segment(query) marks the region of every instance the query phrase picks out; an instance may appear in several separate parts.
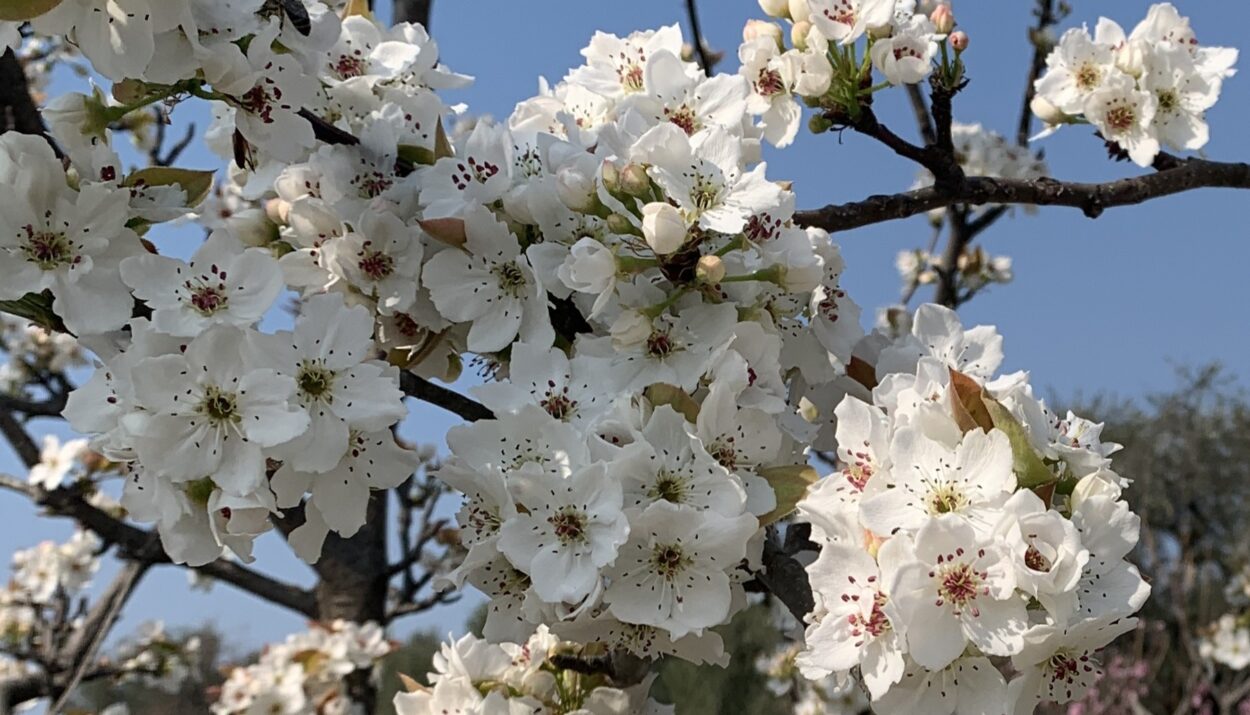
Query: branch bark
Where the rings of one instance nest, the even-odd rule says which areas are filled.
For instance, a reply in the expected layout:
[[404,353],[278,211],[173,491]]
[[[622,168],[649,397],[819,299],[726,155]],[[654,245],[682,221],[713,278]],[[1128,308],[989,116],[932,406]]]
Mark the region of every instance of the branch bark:
[[429,31],[433,0],[394,0],[393,11],[393,18],[395,23],[407,22],[412,23],[419,23]]
[[685,0],[685,7],[691,31],[692,44],[695,56],[701,68],[707,74],[711,74],[715,63],[705,44],[698,15],[697,0]]
[[405,370],[400,373],[401,390],[407,395],[440,407],[469,421],[494,418],[494,414],[482,404],[456,392],[436,384]]
[[[11,477],[0,477],[0,487],[25,495],[54,515],[73,519],[96,533],[106,542],[117,545],[122,558],[147,562],[156,565],[172,564],[160,543],[159,534],[130,525],[86,502],[79,492],[69,489],[60,489],[50,492],[37,488]],[[312,618],[318,614],[312,593],[297,586],[276,580],[242,565],[224,560],[218,560],[194,569],[205,575],[230,584],[262,599]]]
[[1102,183],[1065,182],[1049,178],[1026,180],[985,177],[966,177],[952,186],[944,188],[933,186],[892,195],[876,195],[857,202],[829,205],[818,209],[796,212],[794,221],[801,226],[822,228],[829,231],[841,231],[908,217],[955,204],[1010,204],[1048,206],[1065,206],[1079,209],[1089,218],[1096,218],[1109,208],[1138,204],[1162,197],[1202,188],[1225,188],[1250,189],[1250,164],[1191,159],[1179,161],[1175,167],[1152,174]]
[[0,132],[15,131],[22,133],[47,136],[45,126],[30,92],[29,86],[21,63],[10,48],[0,58]]

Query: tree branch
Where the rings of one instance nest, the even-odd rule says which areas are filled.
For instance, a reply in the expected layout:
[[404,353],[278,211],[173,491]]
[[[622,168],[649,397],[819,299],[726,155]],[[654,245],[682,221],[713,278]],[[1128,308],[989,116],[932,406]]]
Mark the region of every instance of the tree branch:
[[429,31],[433,0],[394,0],[393,9],[393,19],[395,23],[407,22],[421,24]]
[[906,89],[910,103],[914,112],[919,132],[925,144],[932,144],[936,141],[929,111],[920,88],[919,84],[907,84]]
[[1227,188],[1250,189],[1250,164],[1190,159],[1180,161],[1176,166],[1153,174],[1096,184],[1060,181],[1049,178],[1024,180],[988,177],[966,177],[953,186],[941,188],[937,185],[892,195],[875,195],[861,201],[796,212],[794,222],[805,227],[818,227],[830,231],[841,231],[907,217],[958,204],[1010,204],[1071,207],[1080,209],[1087,217],[1096,218],[1109,208],[1143,203],[1150,200],[1201,188]]
[[815,609],[815,603],[807,573],[803,565],[775,541],[770,533],[764,542],[762,558],[764,570],[754,575],[758,581],[783,603],[800,624],[805,623],[805,617]]
[[482,404],[456,392],[433,383],[405,370],[400,373],[401,390],[407,395],[440,407],[469,421],[494,418],[494,414]]
[[1046,58],[1051,49],[1051,44],[1048,40],[1048,30],[1060,20],[1055,10],[1055,0],[1037,0],[1037,8],[1034,13],[1038,19],[1036,25],[1029,30],[1029,38],[1034,50],[1027,78],[1016,138],[1018,146],[1027,146],[1032,130],[1032,113],[1031,104],[1035,94],[1035,82],[1046,67]]
[[[15,131],[26,134],[47,136],[46,129],[38,109],[30,93],[28,82],[22,64],[12,50],[7,50],[0,58],[0,132]],[[55,150],[57,145],[49,140]]]
[[715,61],[709,52],[704,40],[699,19],[696,0],[685,0],[686,12],[690,26],[693,47],[695,56],[701,68],[708,76],[712,73]]
[[64,669],[64,677],[57,676],[54,689],[60,693],[49,712],[56,713],[61,712],[74,690],[83,679],[111,630],[119,617],[124,606],[152,564],[141,561],[130,561],[115,578],[106,593],[102,595],[68,644],[58,665]]
[[[86,502],[81,493],[72,489],[44,490],[11,477],[0,475],[0,487],[22,494],[54,515],[73,519],[97,534],[106,542],[117,545],[121,558],[157,565],[172,563],[161,545],[158,534],[131,525]],[[317,616],[316,604],[311,593],[294,585],[279,581],[237,563],[224,560],[218,560],[193,569],[219,581],[230,584],[262,599],[313,618]],[[0,410],[0,424],[5,413]]]

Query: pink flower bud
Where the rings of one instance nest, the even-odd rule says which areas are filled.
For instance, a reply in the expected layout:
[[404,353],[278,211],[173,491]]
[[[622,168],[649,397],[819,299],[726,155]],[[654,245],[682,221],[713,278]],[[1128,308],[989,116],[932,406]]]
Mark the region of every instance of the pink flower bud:
[[930,15],[930,19],[936,29],[936,32],[943,34],[948,34],[952,31],[956,24],[954,15],[949,4],[945,3],[940,3],[934,9]]
[[955,50],[957,52],[962,52],[967,49],[969,42],[969,37],[964,31],[957,31],[950,34],[949,38],[951,45]]
[[783,49],[783,30],[778,24],[770,22],[754,19],[750,19],[746,23],[743,29],[743,38],[744,42],[750,42],[761,37],[766,37],[773,40],[777,45],[779,49]]

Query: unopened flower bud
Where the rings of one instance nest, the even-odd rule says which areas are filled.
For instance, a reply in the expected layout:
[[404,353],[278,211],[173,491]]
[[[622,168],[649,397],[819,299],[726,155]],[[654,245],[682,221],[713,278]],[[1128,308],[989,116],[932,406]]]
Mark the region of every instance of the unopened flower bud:
[[788,0],[757,0],[762,11],[770,17],[782,18],[787,16],[788,10]]
[[950,5],[944,2],[937,5],[930,14],[930,19],[938,33],[944,34],[948,34],[952,31],[956,24],[955,18]]
[[262,209],[250,208],[237,212],[225,220],[225,227],[228,232],[243,244],[249,246],[263,247],[268,245],[279,238],[277,226],[271,221]]
[[810,21],[801,21],[794,24],[791,28],[791,41],[794,47],[800,51],[804,51],[808,49],[808,37],[813,25]]
[[1071,118],[1048,100],[1040,95],[1035,95],[1030,103],[1030,108],[1034,115],[1046,124],[1051,125],[1063,124],[1069,122]]
[[280,198],[275,198],[265,202],[265,212],[267,217],[276,224],[283,225],[288,224],[289,212],[291,207],[290,203]]
[[595,178],[582,171],[576,166],[566,166],[557,171],[555,184],[557,196],[569,209],[579,212],[585,212],[592,209],[596,196]]
[[620,188],[620,169],[616,164],[609,160],[603,162],[600,173],[600,179],[604,188],[611,192],[617,192]]
[[750,19],[744,26],[743,31],[743,40],[748,43],[759,38],[764,37],[772,39],[777,45],[779,50],[784,50],[784,34],[782,28],[776,23],[754,19]]
[[641,164],[629,163],[621,170],[620,179],[620,190],[631,196],[644,196],[651,190],[651,181],[645,168]]
[[830,130],[833,126],[833,122],[822,114],[815,114],[810,117],[808,122],[809,130],[814,134],[819,134]]
[[811,10],[808,0],[788,0],[788,10],[790,19],[795,23],[804,22],[809,22],[811,17]]
[[954,31],[949,37],[951,45],[957,53],[961,53],[967,49],[969,42],[969,38],[966,32],[960,31]]
[[723,261],[719,256],[713,255],[704,255],[698,261],[696,265],[696,276],[699,281],[708,284],[716,284],[721,282],[724,278],[726,274],[726,269]]
[[1145,70],[1147,48],[1141,40],[1130,40],[1125,42],[1113,52],[1116,67],[1126,74],[1139,79]]
[[613,233],[625,235],[628,234],[637,234],[638,230],[631,220],[623,215],[616,213],[612,213],[607,216],[606,223],[608,230]]
[[646,241],[655,253],[662,256],[672,254],[681,248],[687,238],[687,226],[679,211],[670,204],[663,202],[653,202],[643,206],[643,233]]

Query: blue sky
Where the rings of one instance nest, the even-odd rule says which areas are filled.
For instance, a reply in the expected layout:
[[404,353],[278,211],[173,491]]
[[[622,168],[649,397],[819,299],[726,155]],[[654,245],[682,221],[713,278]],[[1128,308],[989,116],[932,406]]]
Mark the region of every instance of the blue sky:
[[[1239,290],[1250,274],[1250,231],[1244,217],[1245,195],[1226,190],[1205,190],[1155,201],[1143,207],[1113,209],[1094,221],[1071,209],[1055,208],[1003,220],[981,239],[988,250],[1014,258],[1016,282],[990,290],[963,309],[965,323],[995,323],[1006,338],[1006,370],[1029,369],[1038,388],[1060,396],[1106,392],[1132,397],[1173,384],[1173,365],[1221,361],[1238,377],[1247,374],[1250,346]],[[505,118],[516,102],[534,94],[540,74],[554,81],[582,60],[578,53],[596,29],[620,34],[685,20],[681,0],[582,1],[436,0],[432,28],[448,66],[478,78],[473,87],[446,95],[449,102],[467,102],[471,111]],[[1032,1],[978,2],[955,0],[956,15],[972,42],[965,58],[972,83],[956,100],[955,118],[1014,135],[1030,49],[1025,40]],[[907,189],[916,168],[869,139],[852,134],[813,136],[804,131],[792,148],[766,152],[771,179],[792,179],[802,209]],[[242,652],[301,628],[303,620],[220,584],[209,594],[189,591],[182,570],[162,566],[149,577],[126,611],[120,633],[144,620],[159,618],[174,626],[215,621]],[[930,229],[922,216],[835,235],[848,264],[844,285],[871,318],[872,308],[897,301],[899,283],[892,262],[897,251],[927,244]],[[1068,128],[1041,144],[1055,177],[1084,181],[1108,180],[1140,173],[1133,165],[1109,163],[1089,128]],[[1213,136],[1206,152],[1211,158],[1234,161],[1250,160],[1250,138],[1245,129],[1250,110],[1250,80],[1239,76],[1227,82],[1221,102],[1208,114]],[[69,533],[69,523],[38,518],[28,502],[0,493],[0,555]],[[1191,0],[1181,3],[1204,44],[1236,45],[1250,25],[1250,4]],[[705,34],[713,46],[728,52],[721,71],[736,71],[736,50],[744,20],[760,16],[755,0],[705,0],[700,4]],[[1078,1],[1065,26],[1095,22],[1101,12],[1131,29],[1150,5],[1140,0]],[[271,536],[260,541],[256,566],[285,579],[309,584],[312,572],[292,558],[279,538]],[[438,444],[454,420],[435,409],[418,406],[405,428],[408,437]],[[395,630],[458,630],[470,606],[466,603],[402,622]],[[916,135],[903,92],[878,94],[878,115],[904,136]],[[218,167],[217,159],[197,144],[179,163],[192,168]],[[207,125],[204,108],[190,103],[179,108],[175,119]],[[0,447],[0,471],[23,471],[6,447]],[[74,89],[76,82],[61,80],[53,92]],[[102,586],[113,569],[107,566],[98,580]],[[55,423],[41,422],[36,430],[56,429]]]

